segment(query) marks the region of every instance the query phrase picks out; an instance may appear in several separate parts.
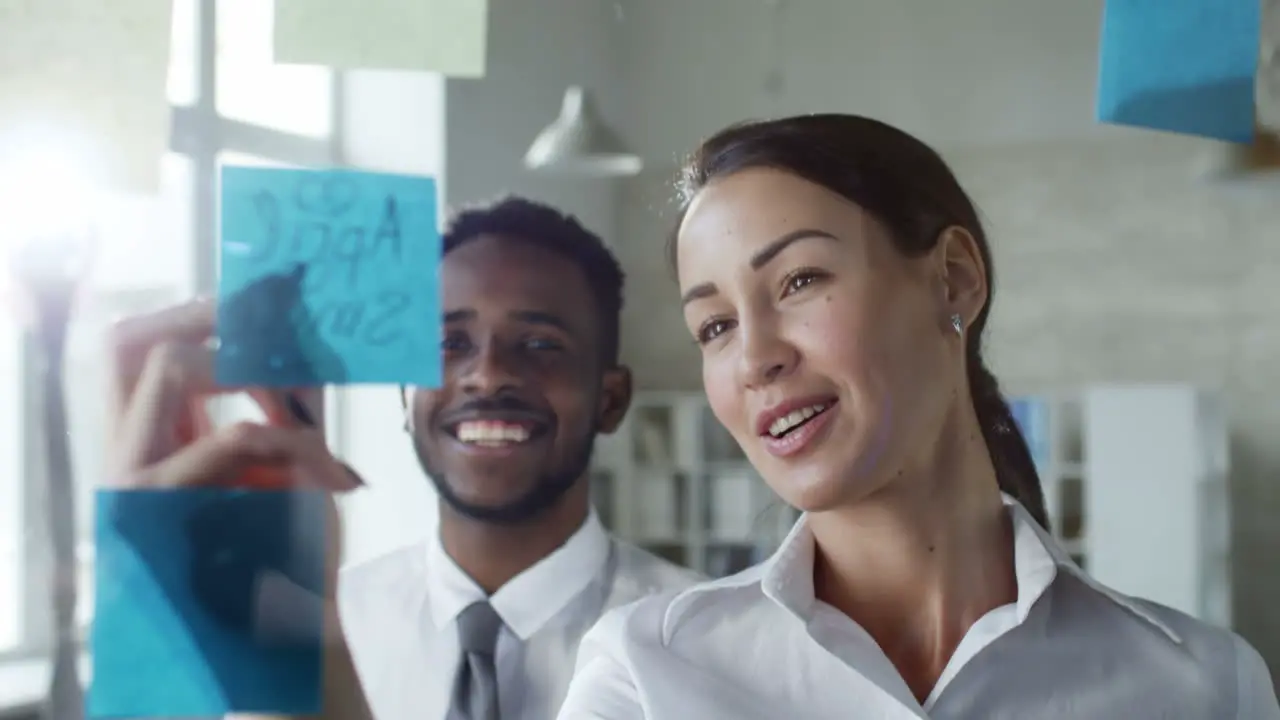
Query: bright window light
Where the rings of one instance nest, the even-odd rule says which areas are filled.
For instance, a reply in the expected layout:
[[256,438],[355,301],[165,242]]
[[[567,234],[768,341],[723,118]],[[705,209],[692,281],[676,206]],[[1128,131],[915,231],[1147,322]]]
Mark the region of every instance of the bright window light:
[[[0,147],[0,297],[12,308],[21,301],[15,281],[20,273],[26,281],[80,274],[90,259],[86,254],[68,253],[69,244],[86,242],[91,238],[92,224],[97,215],[100,192],[96,179],[94,156],[69,139],[31,135],[19,141],[14,139]],[[85,246],[69,245],[76,250]]]
[[332,131],[330,112],[332,100],[332,70],[325,67],[275,64],[273,48],[274,22],[274,2],[270,0],[217,0],[217,110],[225,117],[285,132],[316,138],[328,137]]

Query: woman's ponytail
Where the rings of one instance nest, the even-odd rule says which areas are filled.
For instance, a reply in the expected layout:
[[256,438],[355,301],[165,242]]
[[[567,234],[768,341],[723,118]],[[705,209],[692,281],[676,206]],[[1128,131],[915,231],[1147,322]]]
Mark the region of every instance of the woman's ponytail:
[[1016,423],[1009,407],[1000,392],[997,381],[985,366],[979,354],[971,352],[968,359],[969,380],[978,421],[995,468],[998,484],[1001,491],[1017,499],[1043,528],[1050,529],[1043,491],[1035,464],[1026,441]]

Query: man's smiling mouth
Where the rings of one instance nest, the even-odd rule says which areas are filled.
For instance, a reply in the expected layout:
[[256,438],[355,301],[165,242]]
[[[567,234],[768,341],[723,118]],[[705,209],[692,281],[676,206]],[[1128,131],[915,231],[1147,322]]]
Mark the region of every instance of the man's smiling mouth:
[[512,447],[529,443],[541,435],[545,426],[529,421],[489,420],[466,420],[449,427],[448,432],[456,439],[465,444],[479,447],[492,448]]

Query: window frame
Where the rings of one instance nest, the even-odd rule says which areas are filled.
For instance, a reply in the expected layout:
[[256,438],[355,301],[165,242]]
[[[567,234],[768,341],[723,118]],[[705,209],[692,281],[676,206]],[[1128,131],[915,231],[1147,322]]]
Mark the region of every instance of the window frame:
[[[192,164],[191,247],[191,287],[184,288],[188,293],[212,296],[217,288],[218,157],[222,152],[236,152],[303,167],[341,166],[344,135],[345,73],[338,69],[331,70],[330,133],[322,138],[297,135],[219,115],[217,99],[217,0],[196,0],[196,97],[191,105],[173,105],[169,151],[187,158]],[[0,651],[0,661],[31,659],[49,653],[53,646],[52,612],[49,606],[50,549],[46,538],[44,496],[47,487],[42,428],[44,416],[40,394],[39,347],[31,333],[23,333],[18,361],[24,430],[19,445],[23,449],[21,491],[21,638],[17,647]],[[108,305],[128,305],[140,288],[105,293],[98,300]],[[77,551],[93,541],[77,541]]]

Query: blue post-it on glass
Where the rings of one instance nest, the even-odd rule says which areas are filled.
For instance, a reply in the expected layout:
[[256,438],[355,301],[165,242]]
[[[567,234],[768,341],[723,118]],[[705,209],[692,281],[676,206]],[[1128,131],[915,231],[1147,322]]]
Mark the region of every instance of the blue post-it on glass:
[[98,491],[96,504],[95,614],[91,637],[93,673],[87,699],[88,716],[95,718],[177,717],[218,717],[232,712],[310,715],[321,710],[323,632],[324,628],[326,500],[319,492],[204,490]]
[[441,250],[434,179],[342,170],[310,170],[228,166],[221,171],[220,271],[215,377],[223,386],[301,387],[328,384],[387,383],[432,387],[441,384],[439,265]]
[[1255,131],[1255,86],[1260,40],[1261,11],[1259,0],[1107,0],[1103,17],[1096,119],[1103,122],[1193,135],[1240,143],[1252,142]]

